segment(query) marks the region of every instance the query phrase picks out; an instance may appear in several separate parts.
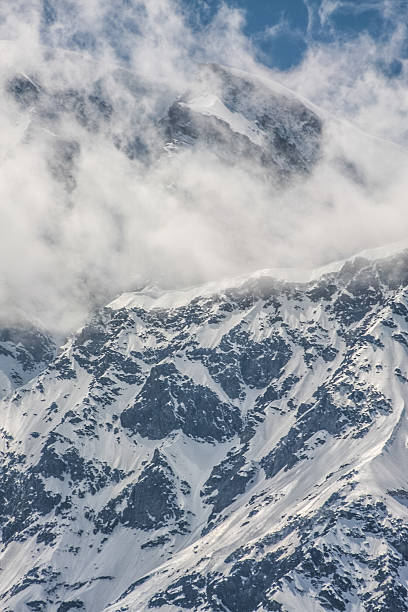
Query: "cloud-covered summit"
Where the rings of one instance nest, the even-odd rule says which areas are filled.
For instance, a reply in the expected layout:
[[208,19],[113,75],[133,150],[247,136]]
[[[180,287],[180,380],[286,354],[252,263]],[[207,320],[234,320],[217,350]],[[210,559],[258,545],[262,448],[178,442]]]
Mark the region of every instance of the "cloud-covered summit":
[[[17,2],[0,8],[0,46],[2,54],[0,96],[3,131],[0,146],[0,245],[1,308],[3,320],[18,312],[42,320],[48,327],[66,330],[79,323],[91,306],[150,279],[170,287],[191,284],[266,267],[315,266],[366,248],[397,241],[406,235],[405,194],[407,85],[404,65],[398,78],[387,79],[376,62],[399,44],[400,30],[380,47],[366,36],[340,45],[314,46],[295,70],[276,74],[258,62],[252,42],[243,34],[244,14],[223,5],[208,24],[197,30],[184,4],[170,0],[107,3],[97,0],[90,2]],[[199,146],[169,148],[163,140],[163,124],[173,104],[192,99],[200,64],[219,64],[243,71],[237,95],[245,101],[245,82],[253,79],[282,100],[291,98],[312,111],[322,124],[318,161],[305,173],[282,184],[249,149],[228,160],[201,138]],[[248,121],[243,107],[235,109],[230,99],[228,111]],[[212,83],[205,95],[220,97]]]

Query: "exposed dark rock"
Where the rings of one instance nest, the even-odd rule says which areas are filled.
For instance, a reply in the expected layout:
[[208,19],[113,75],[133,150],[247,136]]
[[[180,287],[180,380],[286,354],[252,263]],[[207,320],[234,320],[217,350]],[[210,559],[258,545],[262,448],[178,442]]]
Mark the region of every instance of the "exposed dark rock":
[[151,439],[161,439],[173,431],[180,429],[188,436],[210,441],[215,440],[220,441],[231,437],[240,430],[241,424],[239,413],[236,407],[221,402],[215,393],[209,389],[200,385],[195,385],[193,381],[186,376],[181,375],[173,364],[167,363],[153,367],[133,405],[122,413],[120,418],[122,426]]
[[233,453],[232,451],[228,454],[226,459],[212,469],[210,476],[200,492],[200,495],[205,498],[205,503],[212,505],[212,511],[208,520],[210,525],[217,515],[232,503],[240,494],[244,493],[247,487],[256,474],[256,467],[253,465],[246,465],[246,459],[244,455],[245,448],[240,451]]
[[42,480],[35,473],[22,471],[21,467],[24,461],[24,457],[12,457],[12,459],[0,465],[1,482],[0,489],[0,524],[2,528],[2,543],[8,543],[15,535],[22,536],[24,530],[32,524],[33,516],[46,515],[61,501],[61,496],[47,491]]
[[[176,478],[172,470],[160,452],[156,448],[152,460],[143,470],[135,484],[128,487],[118,498],[111,500],[107,506],[99,513],[96,523],[99,529],[105,532],[112,530],[119,522],[128,527],[145,530],[155,530],[167,525],[171,522],[176,522],[183,518],[183,510],[178,506],[176,490]],[[117,510],[118,506],[123,506],[123,510]]]

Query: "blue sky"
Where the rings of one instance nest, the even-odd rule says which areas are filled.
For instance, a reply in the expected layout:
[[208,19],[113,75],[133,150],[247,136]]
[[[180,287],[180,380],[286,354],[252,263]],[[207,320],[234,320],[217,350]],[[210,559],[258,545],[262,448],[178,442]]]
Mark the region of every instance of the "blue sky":
[[[226,5],[244,10],[246,19],[245,33],[249,36],[256,47],[261,61],[271,67],[286,70],[299,64],[310,46],[323,43],[341,42],[365,34],[371,37],[380,44],[387,42],[400,26],[408,25],[408,0],[227,0]],[[203,23],[210,20],[222,3],[221,0],[184,0],[187,7],[196,11]],[[400,60],[408,57],[408,42],[404,41],[392,57],[385,57],[380,67],[390,76],[397,75],[401,69]]]
[[[175,6],[182,5],[187,21],[197,30],[205,30],[223,5],[240,10],[244,18],[243,30],[255,49],[259,61],[271,68],[286,71],[300,64],[308,49],[323,45],[343,44],[360,36],[367,36],[376,42],[377,49],[375,61],[379,69],[387,76],[391,77],[400,75],[403,65],[402,60],[408,59],[408,0],[175,0]],[[60,45],[89,50],[97,47],[99,33],[95,23],[86,25],[81,18],[81,3],[64,0],[41,0],[43,33],[44,40],[50,44],[49,29],[57,22],[66,26],[53,28],[52,38],[58,37]],[[112,45],[122,61],[128,61],[132,55],[134,34],[139,33],[140,16],[143,20],[144,3],[137,0],[117,0],[111,3],[100,3],[106,9],[103,21],[105,25],[104,36]]]

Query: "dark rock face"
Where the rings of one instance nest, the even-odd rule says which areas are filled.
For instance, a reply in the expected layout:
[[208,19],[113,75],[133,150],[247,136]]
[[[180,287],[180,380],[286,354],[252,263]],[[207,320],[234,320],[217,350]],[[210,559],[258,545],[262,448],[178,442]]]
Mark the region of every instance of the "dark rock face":
[[[190,354],[191,358],[201,361],[207,368],[214,379],[231,399],[236,399],[242,396],[245,385],[260,389],[267,386],[274,379],[279,378],[283,368],[289,360],[291,355],[291,348],[278,333],[276,335],[256,343],[247,332],[239,325],[224,336],[216,349],[195,349]],[[243,350],[237,349],[242,346]]]
[[[185,529],[184,513],[178,504],[176,490],[177,484],[175,474],[160,452],[156,449],[151,462],[144,468],[135,484],[127,487],[119,497],[112,500],[98,515],[96,523],[101,530],[108,533],[119,523],[131,528],[145,530],[156,530],[171,523],[177,523],[180,529]],[[122,506],[123,510],[117,510],[118,506]],[[155,544],[160,545],[163,541]]]
[[[194,605],[222,612],[226,607],[233,612],[253,612],[261,606],[268,610],[285,610],[278,597],[283,584],[293,584],[293,571],[316,584],[320,585],[316,600],[325,610],[347,610],[356,594],[353,577],[343,570],[349,562],[362,563],[367,574],[359,581],[358,590],[363,590],[373,572],[382,585],[378,591],[371,592],[362,598],[365,608],[372,611],[390,609],[404,611],[408,589],[398,584],[398,573],[402,561],[393,555],[392,531],[384,527],[386,519],[385,507],[380,504],[370,505],[364,498],[350,504],[339,504],[340,499],[332,499],[311,519],[294,518],[284,530],[267,536],[250,546],[243,547],[224,560],[231,567],[226,575],[212,573],[205,575],[195,572],[188,573],[173,583],[166,591],[157,593],[150,601],[151,608],[172,604],[189,610]],[[354,522],[353,537],[364,541],[368,534],[381,533],[385,536],[388,547],[382,558],[367,559],[359,552],[343,551],[340,546],[314,544],[313,539],[324,533],[336,531],[343,520]],[[297,545],[287,548],[284,543],[288,534],[297,541]],[[271,545],[278,546],[276,552],[264,552]],[[380,569],[383,563],[388,567],[384,573]],[[387,576],[386,584],[381,582]]]
[[30,325],[22,325],[16,326],[8,326],[0,328],[0,368],[7,377],[10,384],[10,389],[5,388],[0,390],[0,396],[13,388],[24,384],[44,369],[48,363],[54,359],[56,352],[56,348],[54,340],[45,332]]
[[224,611],[289,610],[300,606],[330,610],[406,611],[407,592],[405,576],[408,559],[407,502],[405,459],[408,322],[408,254],[404,252],[388,261],[351,260],[340,271],[301,285],[255,277],[237,287],[178,301],[174,308],[158,308],[154,292],[147,301],[136,293],[101,309],[55,356],[46,335],[9,328],[1,332],[2,357],[21,367],[42,364],[40,374],[22,385],[0,407],[0,522],[2,542],[0,553],[0,607],[5,610],[92,609],[127,611],[172,607],[179,609]]
[[[140,376],[141,369],[137,362],[131,357],[123,355],[121,352],[108,347],[111,334],[117,334],[126,329],[133,322],[129,321],[122,321],[119,312],[119,317],[114,315],[111,320],[107,319],[98,322],[92,323],[84,328],[77,339],[74,346],[74,357],[76,361],[90,373],[94,375],[96,380],[106,384],[109,379],[110,372],[115,372],[115,376],[119,381],[130,384],[136,384],[143,381],[143,377]],[[107,324],[107,330],[104,328]]]
[[182,513],[177,504],[177,499],[174,490],[174,475],[171,469],[156,449],[152,462],[143,471],[136,484],[132,488],[123,511],[121,519],[124,525],[141,529],[156,529],[167,524],[170,519],[179,519]]
[[[312,404],[302,404],[299,408],[296,415],[296,424],[271,452],[261,460],[261,464],[268,478],[274,477],[282,468],[289,469],[295,465],[302,457],[301,451],[314,434],[321,432],[326,432],[336,437],[340,436],[342,432],[347,431],[348,435],[354,430],[356,437],[363,427],[368,428],[374,421],[376,416],[382,413],[386,414],[392,411],[391,404],[384,396],[373,390],[368,390],[364,393],[354,390],[350,383],[349,394],[345,398],[344,405],[340,407],[331,396],[332,392],[328,392],[326,388],[320,387],[315,393],[316,402]],[[335,385],[332,381],[331,389],[336,389]],[[324,444],[323,437],[318,443]],[[341,372],[342,379],[345,373]]]
[[282,372],[283,368],[289,360],[291,353],[289,346],[279,336],[275,338],[269,338],[259,343],[248,346],[248,350],[240,357],[240,368],[244,383],[251,388],[263,388],[269,384],[274,378],[278,378]]
[[51,493],[46,490],[43,482],[36,474],[29,471],[24,472],[20,469],[24,464],[24,456],[10,456],[1,466],[0,512],[0,518],[2,530],[2,541],[7,544],[14,538],[25,537],[21,535],[24,530],[31,525],[34,516],[49,514],[57,505],[61,499],[60,495]]
[[180,429],[188,436],[209,441],[215,440],[220,441],[231,437],[240,431],[241,419],[238,411],[235,407],[221,402],[215,393],[203,386],[195,385],[191,379],[180,374],[172,363],[155,366],[151,371],[133,405],[122,413],[120,418],[122,426],[151,439],[162,439],[175,430]]
[[255,476],[257,470],[255,465],[246,465],[246,459],[243,453],[245,446],[242,451],[237,453],[229,453],[226,459],[212,469],[209,479],[205,483],[199,495],[205,498],[205,504],[212,504],[212,510],[208,522],[208,527],[213,527],[213,522],[217,515],[230,505],[238,496],[243,494]]
[[262,167],[267,167],[277,173],[279,168],[273,157],[265,153],[262,147],[255,144],[246,136],[231,130],[230,126],[224,120],[211,116],[202,115],[177,102],[170,107],[167,117],[161,123],[165,140],[179,147],[194,146],[214,152],[226,163],[230,164],[250,159],[254,166],[258,164]]
[[6,354],[7,346],[11,345],[15,347],[15,353],[17,361],[22,365],[23,369],[29,370],[33,370],[36,364],[46,364],[55,356],[55,345],[50,337],[34,328],[28,327],[9,327],[0,329],[0,342],[2,354]]
[[190,108],[188,95],[170,107],[167,117],[161,121],[165,139],[177,147],[195,146],[205,148],[214,152],[225,162],[234,163],[244,160],[272,172],[275,176],[283,178],[296,173],[308,172],[319,159],[322,124],[320,118],[300,101],[283,93],[278,93],[269,89],[259,81],[220,66],[208,64],[201,67],[198,79],[206,96],[209,91],[217,96],[228,112],[236,114],[251,123],[258,136],[255,142],[249,137],[234,130],[224,119],[195,111],[194,105]]
[[84,609],[84,605],[82,601],[78,600],[72,600],[70,601],[61,603],[57,608],[57,612],[68,612],[69,610],[78,609]]
[[[72,482],[73,489],[77,494],[76,487],[78,486],[83,494],[84,490],[94,494],[110,483],[117,483],[124,477],[124,473],[118,469],[113,469],[105,463],[97,460],[90,461],[86,461],[79,455],[78,450],[71,445],[71,441],[55,433],[51,433],[42,449],[40,458],[32,472],[40,474],[46,479],[51,477],[63,481],[67,478]],[[58,443],[60,443],[62,449],[57,451]]]

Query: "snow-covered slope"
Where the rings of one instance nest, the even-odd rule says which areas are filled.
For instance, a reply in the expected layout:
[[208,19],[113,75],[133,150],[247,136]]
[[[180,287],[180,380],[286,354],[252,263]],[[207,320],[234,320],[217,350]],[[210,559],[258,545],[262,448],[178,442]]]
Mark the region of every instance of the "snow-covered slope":
[[5,611],[82,609],[87,611],[198,610],[224,611],[293,610],[407,611],[408,509],[406,401],[408,397],[408,251],[381,260],[356,257],[336,270],[304,283],[277,280],[265,273],[237,281],[180,292],[145,291],[125,294],[107,306],[73,337],[42,373],[3,402],[0,409],[1,445],[0,516],[3,542],[0,557],[0,608]]

